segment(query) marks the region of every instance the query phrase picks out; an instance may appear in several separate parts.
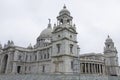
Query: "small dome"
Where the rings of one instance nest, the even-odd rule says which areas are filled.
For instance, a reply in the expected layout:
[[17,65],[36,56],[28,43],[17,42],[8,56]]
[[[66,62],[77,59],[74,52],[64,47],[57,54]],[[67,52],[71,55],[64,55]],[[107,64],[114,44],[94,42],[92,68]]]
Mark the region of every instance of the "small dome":
[[70,12],[67,10],[65,4],[63,8],[59,13],[59,15],[67,14],[70,15]]
[[33,48],[31,44],[31,42],[27,48],[30,49],[32,49]]
[[113,42],[109,35],[108,34],[108,39],[107,37],[106,42]]

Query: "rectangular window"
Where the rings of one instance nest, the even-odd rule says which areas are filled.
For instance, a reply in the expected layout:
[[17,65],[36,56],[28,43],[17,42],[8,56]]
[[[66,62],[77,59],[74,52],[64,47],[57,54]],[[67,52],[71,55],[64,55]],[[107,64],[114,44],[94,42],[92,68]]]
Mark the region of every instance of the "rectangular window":
[[22,66],[17,66],[17,73],[20,73],[21,67]]
[[56,47],[57,45],[57,53],[60,53],[60,50],[61,44],[57,44]]
[[71,63],[71,69],[73,69],[74,65],[72,60]]
[[46,59],[46,54],[44,54],[44,59]]
[[70,44],[70,53],[73,53],[73,44]]
[[20,54],[18,57],[18,60],[22,60],[22,56]]
[[42,68],[43,66],[42,72],[45,72],[45,66],[43,64]]
[[26,55],[26,62],[28,58],[28,55]]
[[29,66],[29,71],[31,71],[31,66]]
[[40,58],[41,57],[40,59],[43,59],[43,55],[41,54]]
[[47,59],[49,59],[49,49],[47,49]]
[[37,59],[37,54],[35,54],[35,62]]

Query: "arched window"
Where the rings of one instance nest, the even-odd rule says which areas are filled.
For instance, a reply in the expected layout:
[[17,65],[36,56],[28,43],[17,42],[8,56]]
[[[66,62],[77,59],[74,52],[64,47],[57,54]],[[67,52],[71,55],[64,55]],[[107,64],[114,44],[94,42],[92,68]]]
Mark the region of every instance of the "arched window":
[[110,48],[110,45],[108,45],[108,48]]
[[8,55],[6,54],[3,59],[2,61],[1,70],[2,73],[5,73],[7,69],[8,57]]

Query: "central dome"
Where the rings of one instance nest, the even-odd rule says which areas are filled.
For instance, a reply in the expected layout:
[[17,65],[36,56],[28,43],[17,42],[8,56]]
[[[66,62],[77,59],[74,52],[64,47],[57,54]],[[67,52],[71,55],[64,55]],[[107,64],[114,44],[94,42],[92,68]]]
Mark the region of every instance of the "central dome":
[[51,35],[52,29],[53,28],[47,28],[45,29],[41,32],[40,37],[45,37],[43,38],[51,37],[52,33]]
[[52,29],[50,21],[50,20],[49,18],[49,23],[47,28],[43,30],[38,38],[38,40],[40,40],[46,38],[51,38],[52,36]]
[[52,37],[52,29],[53,28],[49,27],[45,29],[41,32],[41,33],[39,37],[40,38],[47,38]]

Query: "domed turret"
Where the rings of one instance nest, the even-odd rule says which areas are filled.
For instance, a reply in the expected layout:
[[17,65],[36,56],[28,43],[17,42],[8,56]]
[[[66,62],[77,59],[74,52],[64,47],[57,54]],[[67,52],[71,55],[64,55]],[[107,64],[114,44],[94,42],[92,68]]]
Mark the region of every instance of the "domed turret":
[[113,41],[109,36],[108,34],[108,37],[105,42],[104,54],[105,53],[116,52],[117,54],[117,50],[115,46],[114,48],[114,42]]
[[57,19],[59,22],[59,24],[71,24],[72,23],[72,19],[73,19],[71,15],[70,17],[70,13],[67,9],[65,5],[64,5],[63,9],[59,12],[59,17],[58,15]]
[[65,14],[70,15],[70,13],[67,9],[65,5],[64,5],[63,9],[59,12],[59,15],[61,15]]
[[106,47],[110,48],[114,47],[114,45],[113,41],[110,37],[109,34],[105,42]]
[[108,34],[108,39],[107,37],[106,42],[113,42],[113,41]]
[[117,52],[118,54],[116,47],[115,48],[114,43],[112,39],[108,36],[108,37],[105,42],[104,53],[105,59],[105,63],[107,72],[110,72],[106,74],[116,76],[118,75],[118,72],[117,74],[118,70],[116,66],[118,66],[118,56]]

